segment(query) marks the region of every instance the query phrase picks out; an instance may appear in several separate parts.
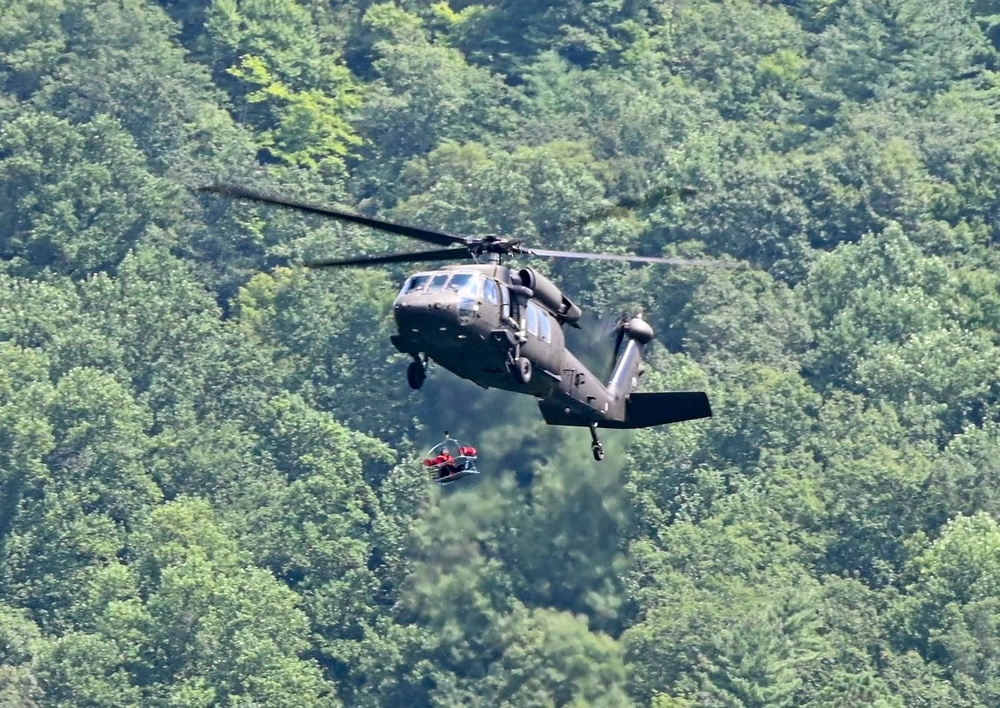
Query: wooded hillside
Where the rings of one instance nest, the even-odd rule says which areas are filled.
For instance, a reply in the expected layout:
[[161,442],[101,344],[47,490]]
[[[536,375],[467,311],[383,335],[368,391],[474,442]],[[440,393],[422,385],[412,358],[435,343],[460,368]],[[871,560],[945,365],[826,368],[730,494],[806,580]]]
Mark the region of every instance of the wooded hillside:
[[[990,708],[1000,701],[1000,0],[394,0],[0,0],[0,706],[545,706]],[[532,400],[480,389],[437,368],[419,393],[406,387],[405,358],[390,346],[391,306],[406,267],[316,273],[297,266],[306,258],[376,253],[403,245],[390,236],[192,192],[222,181],[455,233],[516,235],[546,248],[737,259],[742,269],[635,267],[615,262],[535,262],[588,311],[590,325],[640,309],[656,331],[645,390],[708,390],[714,419],[605,436],[610,458],[593,463],[585,430],[544,427]],[[446,429],[478,445],[482,475],[442,491],[425,481],[418,460]],[[610,342],[579,341],[592,357],[609,357]]]

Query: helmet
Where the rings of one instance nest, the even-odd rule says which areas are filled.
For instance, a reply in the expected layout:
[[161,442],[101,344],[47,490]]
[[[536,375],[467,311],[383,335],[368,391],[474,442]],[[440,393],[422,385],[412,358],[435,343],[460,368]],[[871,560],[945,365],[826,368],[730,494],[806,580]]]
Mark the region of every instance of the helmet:
[[451,454],[450,453],[449,449],[446,447],[442,449],[442,454],[447,455]]

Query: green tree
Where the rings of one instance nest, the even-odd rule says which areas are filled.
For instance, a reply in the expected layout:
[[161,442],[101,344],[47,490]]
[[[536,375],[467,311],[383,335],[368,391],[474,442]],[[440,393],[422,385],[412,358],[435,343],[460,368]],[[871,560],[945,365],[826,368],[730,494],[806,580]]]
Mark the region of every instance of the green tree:
[[912,580],[896,611],[896,620],[901,623],[899,639],[908,638],[926,659],[941,664],[962,695],[988,705],[997,700],[1000,690],[996,677],[1000,653],[1000,606],[995,591],[1000,564],[1000,529],[994,519],[982,512],[972,516],[959,516],[945,526],[939,538],[925,548],[908,567]]
[[42,644],[40,629],[23,611],[19,611],[6,605],[0,605],[0,703],[21,708],[33,708],[38,705],[43,696],[35,671],[34,660]]
[[343,159],[360,141],[349,121],[349,114],[360,106],[360,94],[351,73],[342,62],[340,48],[330,43],[307,5],[293,0],[274,2],[218,0],[211,3],[206,14],[203,46],[207,48],[206,60],[212,65],[216,77],[242,109],[243,118],[258,132],[258,146],[270,160],[282,160],[294,166],[316,168],[336,174],[343,168]]
[[45,695],[44,704],[66,708],[82,705],[115,705],[132,707],[142,705],[142,694],[139,688],[131,684],[129,674],[123,663],[119,648],[114,642],[97,634],[71,632],[49,643],[40,654],[37,670],[41,687]]
[[354,176],[361,179],[365,192],[389,191],[380,198],[392,202],[393,184],[402,165],[412,157],[425,155],[446,140],[464,142],[477,139],[484,133],[501,131],[515,119],[509,109],[510,97],[500,78],[487,70],[469,65],[459,51],[431,40],[419,18],[389,4],[376,4],[364,16],[364,26],[370,37],[373,69],[377,78],[370,83],[367,99],[358,119],[359,130],[367,143]]
[[850,0],[839,9],[836,20],[822,33],[817,51],[824,83],[850,100],[863,101],[890,96],[896,98],[904,96],[911,100],[923,100],[940,91],[982,61],[988,55],[985,38],[963,2],[946,2],[931,6],[909,0],[895,0],[883,3],[866,0]]
[[922,440],[927,431],[915,431],[903,422],[892,406],[867,405],[863,397],[841,394],[832,396],[820,408],[813,453],[821,463],[824,483],[819,491],[825,518],[820,522],[832,532],[823,563],[828,572],[856,575],[876,587],[883,587],[897,580],[908,557],[906,545],[910,537],[927,523],[930,515],[926,491],[933,479],[936,458],[934,447]]
[[215,520],[209,505],[194,499],[181,499],[158,508],[137,538],[137,560],[145,600],[144,609],[132,618],[141,632],[141,656],[136,678],[150,699],[192,705],[238,704],[245,701],[275,705],[337,705],[315,662],[299,657],[309,649],[307,616],[299,609],[296,595],[266,571],[246,565],[246,558]]
[[543,609],[529,610],[517,608],[505,621],[502,639],[504,646],[502,657],[490,670],[489,684],[495,686],[491,700],[502,706],[586,705],[598,706],[625,706],[629,704],[625,691],[625,668],[620,645],[610,637],[592,632],[583,617]]
[[[280,271],[273,276],[258,276],[242,294],[238,302],[241,313],[246,312],[254,334],[266,344],[277,348],[277,373],[283,375],[283,386],[298,393],[313,405],[332,414],[337,421],[366,432],[387,437],[402,434],[412,428],[411,401],[399,395],[402,379],[401,355],[395,354],[389,341],[391,302],[395,289],[380,272],[346,271],[332,278],[329,274],[298,271]],[[377,381],[396,381],[395,386],[358,386],[374,374]]]
[[231,164],[245,155],[249,147],[226,114],[205,71],[187,60],[185,51],[174,40],[175,27],[157,4],[134,0],[123,2],[36,2],[17,0],[4,9],[14,22],[5,24],[2,55],[9,56],[6,85],[15,95],[76,124],[88,124],[105,115],[126,129],[158,174],[168,170],[187,175],[204,174],[206,162],[219,166]]
[[660,693],[697,700],[714,701],[724,705],[763,706],[796,705],[803,678],[822,648],[812,602],[806,601],[802,584],[793,592],[791,587],[755,587],[736,583],[699,589],[696,581],[678,577],[660,576],[656,604],[643,604],[639,620],[624,634],[627,658],[634,675],[631,691],[640,702]]
[[683,328],[687,353],[718,370],[724,370],[727,361],[754,362],[779,370],[796,370],[801,364],[812,343],[813,335],[800,291],[794,291],[764,273],[752,271],[711,273],[703,284],[696,289],[682,314],[681,321],[673,325]]
[[0,196],[0,251],[10,271],[33,277],[47,269],[78,278],[115,268],[131,247],[156,225],[167,226],[176,219],[169,212],[173,188],[149,173],[131,138],[115,120],[104,115],[78,127],[46,114],[29,111],[7,122],[0,138],[0,176],[5,186]]

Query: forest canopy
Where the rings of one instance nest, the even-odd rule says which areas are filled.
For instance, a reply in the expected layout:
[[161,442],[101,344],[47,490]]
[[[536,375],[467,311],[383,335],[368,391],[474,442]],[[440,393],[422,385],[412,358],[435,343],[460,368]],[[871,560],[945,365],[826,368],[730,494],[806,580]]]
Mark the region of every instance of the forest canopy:
[[[995,0],[450,0],[0,0],[0,704],[22,706],[417,706],[894,707],[1000,706],[1000,4]],[[534,262],[586,309],[590,330],[623,311],[642,312],[658,334],[643,383],[647,390],[708,390],[713,419],[608,436],[609,460],[592,462],[585,431],[544,427],[530,400],[480,389],[437,368],[420,393],[405,387],[405,358],[391,347],[391,306],[405,267],[318,273],[299,267],[303,259],[378,253],[401,245],[386,235],[196,193],[194,186],[231,183],[455,233],[513,235],[545,248],[735,259],[741,269],[688,269],[585,262]],[[443,491],[425,482],[418,460],[446,429],[478,444],[481,476]],[[578,341],[587,356],[608,357],[611,343]]]

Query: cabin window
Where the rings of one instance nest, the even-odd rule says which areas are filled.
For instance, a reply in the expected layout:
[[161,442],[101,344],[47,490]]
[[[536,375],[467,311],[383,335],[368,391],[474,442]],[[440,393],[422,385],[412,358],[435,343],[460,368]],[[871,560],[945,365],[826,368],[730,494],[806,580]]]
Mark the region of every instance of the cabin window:
[[517,309],[516,302],[512,300],[509,289],[504,285],[500,284],[498,287],[500,292],[501,306],[501,311],[503,315],[510,319],[517,320]]
[[543,342],[552,342],[552,322],[550,317],[544,312],[540,312],[540,327],[541,333],[540,335]]
[[529,303],[527,309],[527,329],[529,334],[537,336],[539,333],[539,316],[540,314],[537,307],[534,303]]
[[499,297],[497,283],[493,280],[488,278],[485,280],[484,291],[484,299],[489,303],[495,305],[499,305]]

